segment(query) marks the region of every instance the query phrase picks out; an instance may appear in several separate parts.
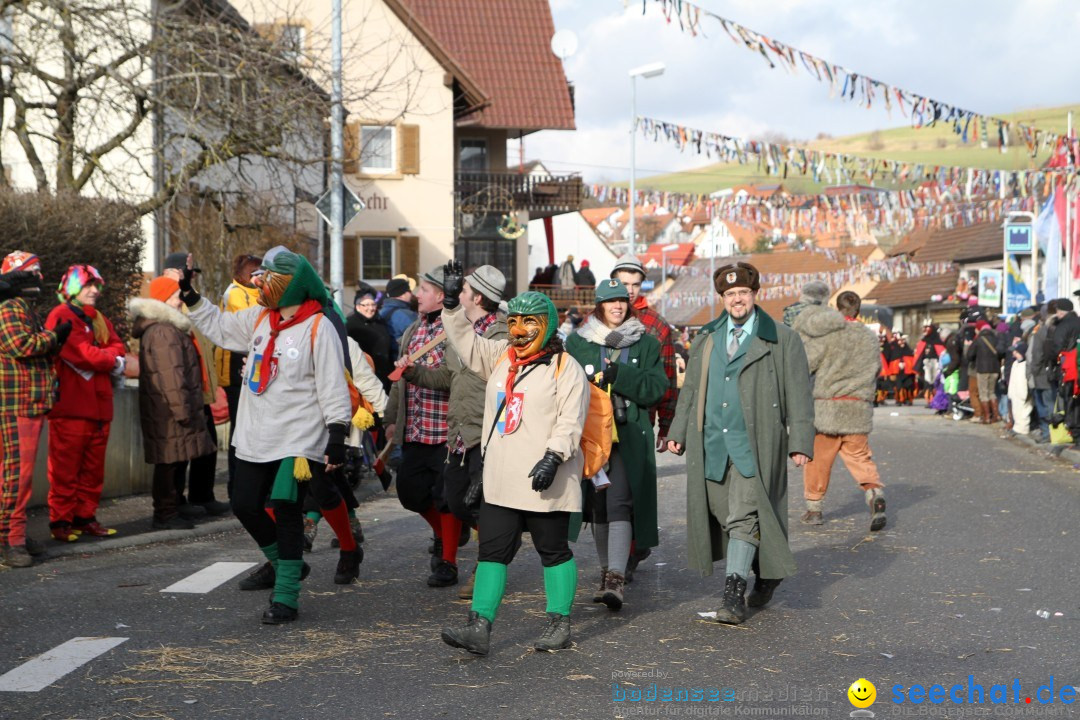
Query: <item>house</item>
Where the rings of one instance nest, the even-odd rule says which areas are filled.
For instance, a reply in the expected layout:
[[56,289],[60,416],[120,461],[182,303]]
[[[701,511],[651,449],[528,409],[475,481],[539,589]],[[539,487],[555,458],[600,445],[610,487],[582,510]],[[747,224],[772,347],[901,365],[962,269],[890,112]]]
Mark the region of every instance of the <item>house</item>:
[[[549,49],[554,27],[548,0],[358,0],[345,6],[343,45],[347,48],[344,74],[346,121],[345,183],[367,205],[345,229],[344,269],[347,284],[362,280],[380,287],[397,272],[415,276],[455,257],[469,267],[490,263],[507,275],[509,295],[526,286],[531,276],[528,229],[531,220],[579,210],[582,193],[580,176],[535,174],[508,158],[508,142],[545,129],[574,130],[573,98],[560,61]],[[278,18],[278,5],[268,0],[254,0],[260,23],[281,23],[310,32],[312,41],[327,46],[331,0],[304,0],[294,17]]]
[[619,248],[609,245],[587,218],[587,210],[553,216],[550,220],[552,228],[552,252],[549,256],[549,248],[544,219],[530,220],[528,229],[529,247],[529,267],[534,273],[537,268],[546,268],[550,263],[561,264],[569,254],[575,257],[575,267],[580,267],[582,260],[588,260],[592,271],[597,280],[609,277],[620,253]]

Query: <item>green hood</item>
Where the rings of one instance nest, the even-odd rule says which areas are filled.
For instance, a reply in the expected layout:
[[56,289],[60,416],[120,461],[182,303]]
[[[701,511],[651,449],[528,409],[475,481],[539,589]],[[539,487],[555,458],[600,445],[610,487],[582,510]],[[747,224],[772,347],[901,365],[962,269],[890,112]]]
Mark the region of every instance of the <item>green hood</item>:
[[528,291],[515,297],[508,302],[508,315],[541,315],[546,314],[548,318],[548,326],[543,342],[544,347],[557,330],[559,324],[558,313],[551,299],[545,294],[534,291]]
[[279,307],[288,307],[302,304],[307,299],[315,300],[325,307],[331,305],[331,300],[320,278],[305,257],[283,248],[262,264],[264,268],[279,274],[292,275],[292,279],[278,303]]

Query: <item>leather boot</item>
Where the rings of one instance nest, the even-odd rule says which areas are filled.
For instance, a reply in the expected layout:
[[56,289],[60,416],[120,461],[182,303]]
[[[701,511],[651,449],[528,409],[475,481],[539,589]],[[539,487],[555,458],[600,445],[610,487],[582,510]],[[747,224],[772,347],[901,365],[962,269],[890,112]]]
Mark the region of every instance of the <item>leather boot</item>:
[[998,402],[996,398],[989,402],[990,408],[990,416],[991,414],[990,422],[995,423],[1000,422],[1001,418],[999,413]]
[[752,591],[746,601],[747,606],[757,608],[763,607],[770,602],[773,594],[776,589],[782,581],[782,579],[763,579],[759,577],[755,577],[755,582]]
[[568,615],[548,612],[548,625],[541,636],[534,644],[534,648],[539,651],[553,651],[567,648],[571,646],[570,631],[570,619]]
[[716,621],[725,624],[740,624],[746,619],[746,607],[745,594],[747,586],[747,581],[737,574],[727,575],[722,605],[716,612]]
[[441,635],[443,641],[453,647],[462,648],[473,654],[480,655],[488,655],[490,647],[491,622],[473,611],[469,611],[467,624],[459,628],[443,628]]
[[616,572],[608,570],[605,579],[605,589],[600,601],[613,611],[617,611],[621,609],[624,599],[623,595],[625,582],[624,576]]
[[604,594],[607,588],[607,579],[608,569],[602,566],[600,576],[600,583],[598,589],[595,591],[592,602],[599,603],[603,602]]

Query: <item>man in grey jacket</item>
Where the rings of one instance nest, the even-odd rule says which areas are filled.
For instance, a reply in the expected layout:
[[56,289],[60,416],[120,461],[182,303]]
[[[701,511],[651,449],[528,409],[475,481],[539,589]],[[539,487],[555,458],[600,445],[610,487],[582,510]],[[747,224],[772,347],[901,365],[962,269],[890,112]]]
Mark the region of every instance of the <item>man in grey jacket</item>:
[[1049,373],[1050,357],[1048,353],[1047,344],[1053,332],[1053,323],[1057,310],[1055,301],[1051,301],[1047,306],[1047,316],[1043,317],[1032,331],[1027,354],[1026,366],[1036,411],[1039,421],[1040,434],[1037,441],[1041,443],[1049,442],[1049,421],[1053,406],[1053,389],[1050,382]]

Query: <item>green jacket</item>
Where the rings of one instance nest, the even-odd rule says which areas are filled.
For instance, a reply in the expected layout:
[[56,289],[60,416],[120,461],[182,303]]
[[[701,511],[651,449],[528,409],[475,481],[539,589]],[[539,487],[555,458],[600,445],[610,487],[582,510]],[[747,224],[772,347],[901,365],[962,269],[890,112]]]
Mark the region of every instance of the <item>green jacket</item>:
[[[761,483],[758,489],[759,520],[761,537],[758,558],[761,578],[782,578],[795,573],[795,562],[788,543],[787,516],[787,462],[790,454],[799,453],[812,457],[815,437],[813,401],[806,354],[798,335],[757,308],[757,332],[747,342],[744,361],[739,374],[739,391]],[[702,328],[691,349],[686,376],[668,438],[683,445],[687,468],[687,541],[689,566],[705,575],[711,575],[713,562],[724,558],[727,537],[709,511],[707,502],[703,434],[709,361],[714,342],[723,342],[723,337],[713,338],[726,321],[726,313]]]
[[[639,549],[658,546],[655,441],[648,410],[662,399],[670,383],[665,373],[660,355],[661,345],[652,335],[644,334],[638,342],[628,348],[627,362],[620,367],[612,390],[629,400],[626,423],[617,427],[618,441],[617,449],[623,459],[633,495],[634,537]],[[582,367],[593,366],[594,373],[600,370],[601,346],[593,343],[574,333],[567,338],[566,350]],[[572,515],[570,538],[576,541],[581,526]]]

